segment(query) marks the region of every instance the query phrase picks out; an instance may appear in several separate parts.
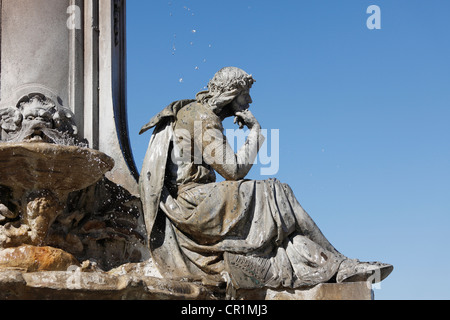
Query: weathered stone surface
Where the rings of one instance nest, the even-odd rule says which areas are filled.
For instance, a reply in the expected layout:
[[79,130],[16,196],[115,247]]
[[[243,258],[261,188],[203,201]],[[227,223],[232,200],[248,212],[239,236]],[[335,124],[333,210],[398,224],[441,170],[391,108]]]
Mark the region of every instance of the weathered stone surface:
[[0,5],[2,13],[0,16],[0,53],[1,59],[0,108],[13,106],[22,96],[32,93],[40,93],[52,99],[57,105],[71,110],[78,125],[80,135],[88,140],[91,148],[107,153],[115,160],[116,165],[108,175],[110,180],[123,186],[133,194],[137,196],[137,170],[134,163],[129,142],[126,112],[126,65],[125,52],[126,0],[85,1],[81,0],[1,0]]
[[370,283],[362,282],[354,282],[352,283],[343,283],[339,284],[333,283],[327,283],[316,285],[318,286],[303,289],[289,290],[274,290],[270,289],[262,290],[239,290],[236,294],[236,299],[249,300],[373,300],[373,295],[371,285]]
[[133,196],[125,189],[104,178],[103,174],[114,166],[114,160],[101,152],[83,147],[32,141],[16,143],[0,143],[0,248],[18,247],[24,244],[38,246],[49,246],[61,249],[73,255],[80,261],[92,259],[97,262],[103,270],[109,270],[125,263],[142,261],[149,258],[144,236],[145,230],[141,215],[141,205],[139,199]]
[[116,271],[111,273],[101,272],[81,272],[81,268],[73,271],[63,272],[43,272],[23,273],[19,271],[8,271],[0,272],[0,300],[91,300],[95,299],[108,300],[222,300],[228,298],[233,298],[237,300],[372,300],[372,292],[369,285],[363,282],[357,283],[335,284],[322,284],[315,287],[302,290],[289,291],[259,290],[244,290],[237,292],[235,297],[227,297],[223,287],[208,287],[197,283],[167,280],[155,277],[145,276],[138,277],[134,274],[125,273],[121,275]]
[[19,143],[15,144],[3,143],[0,146],[0,180],[2,185],[14,188],[20,188],[24,190],[49,190],[68,191],[70,192],[83,189],[93,184],[101,178],[105,172],[109,171],[114,165],[113,159],[98,151],[91,149],[74,146],[66,146],[47,143]]
[[127,263],[144,261],[150,259],[150,254],[145,241],[145,229],[141,214],[141,204],[138,198],[134,197],[125,189],[104,178],[94,185],[69,195],[65,211],[53,224],[45,243],[47,245],[60,248],[72,254],[80,261],[90,260],[96,262],[102,270],[107,271]]
[[1,204],[0,213],[6,213],[0,216],[0,248],[18,247],[23,244],[43,246],[50,228],[55,221],[64,211],[69,193],[81,190],[96,183],[108,171],[114,166],[114,160],[101,152],[92,149],[42,142],[23,142],[19,143],[0,143],[0,162]]
[[27,272],[50,271],[66,271],[71,266],[78,266],[79,262],[70,254],[58,249],[50,247],[38,247],[25,245],[20,247],[4,249],[0,251],[0,270],[5,269],[19,269]]
[[217,299],[215,293],[200,285],[186,282],[179,282],[149,277],[136,278],[129,275],[118,276],[102,272],[83,272],[78,270],[66,272],[48,272],[22,273],[18,271],[12,271],[0,272],[0,300],[91,300],[95,299],[108,300],[206,300]]

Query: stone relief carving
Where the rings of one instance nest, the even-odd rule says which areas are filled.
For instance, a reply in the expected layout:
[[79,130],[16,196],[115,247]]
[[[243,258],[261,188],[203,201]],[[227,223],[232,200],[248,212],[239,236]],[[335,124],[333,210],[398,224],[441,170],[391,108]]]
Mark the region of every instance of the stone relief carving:
[[78,136],[78,130],[73,119],[74,115],[70,110],[57,107],[54,102],[43,95],[37,93],[24,96],[18,103],[16,107],[11,107],[0,110],[0,124],[2,131],[1,139],[6,142],[43,142],[66,145],[88,146],[86,142]]

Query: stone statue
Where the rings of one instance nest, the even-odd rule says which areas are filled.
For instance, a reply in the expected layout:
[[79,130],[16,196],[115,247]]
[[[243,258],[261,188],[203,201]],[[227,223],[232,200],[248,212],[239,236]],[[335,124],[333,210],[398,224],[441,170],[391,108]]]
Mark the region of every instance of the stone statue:
[[[264,138],[261,134],[261,126],[249,109],[252,100],[249,92],[254,82],[254,78],[239,68],[229,67],[219,71],[210,82],[207,91],[198,93],[195,100],[184,100],[173,102],[142,128],[141,133],[154,128],[140,178],[140,191],[151,254],[154,261],[162,275],[167,278],[219,283],[226,279],[227,283],[238,289],[273,288],[296,288],[315,285],[326,282],[381,281],[391,273],[393,266],[377,262],[369,263],[347,258],[332,246],[311,218],[300,205],[289,186],[274,179],[263,181],[245,180]],[[246,142],[235,155],[223,133],[222,120],[233,116],[240,128],[247,127],[250,131]],[[217,183],[215,173],[220,174],[226,181]]]

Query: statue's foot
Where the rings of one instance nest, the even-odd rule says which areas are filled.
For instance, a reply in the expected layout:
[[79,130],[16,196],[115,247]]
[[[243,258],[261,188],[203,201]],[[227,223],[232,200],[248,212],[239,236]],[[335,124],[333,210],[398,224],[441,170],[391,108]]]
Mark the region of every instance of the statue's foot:
[[345,282],[364,282],[369,281],[372,283],[377,283],[383,281],[386,277],[390,275],[394,268],[392,265],[379,262],[361,262],[357,260],[352,260],[348,259],[343,261],[338,271],[336,278],[336,282],[340,283]]

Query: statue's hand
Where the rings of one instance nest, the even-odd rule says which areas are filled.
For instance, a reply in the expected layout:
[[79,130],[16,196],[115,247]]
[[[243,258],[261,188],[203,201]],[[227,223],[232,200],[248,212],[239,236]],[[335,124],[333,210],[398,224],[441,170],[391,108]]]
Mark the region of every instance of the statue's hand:
[[239,125],[239,128],[242,129],[246,126],[250,129],[254,128],[260,128],[260,124],[254,116],[251,111],[247,110],[242,110],[244,111],[239,111],[235,113],[235,119],[234,123]]

